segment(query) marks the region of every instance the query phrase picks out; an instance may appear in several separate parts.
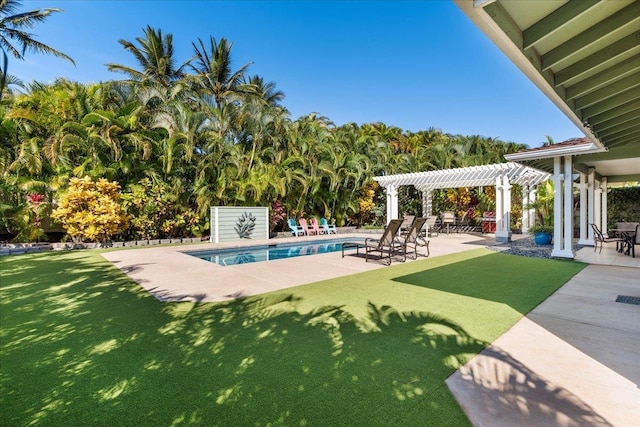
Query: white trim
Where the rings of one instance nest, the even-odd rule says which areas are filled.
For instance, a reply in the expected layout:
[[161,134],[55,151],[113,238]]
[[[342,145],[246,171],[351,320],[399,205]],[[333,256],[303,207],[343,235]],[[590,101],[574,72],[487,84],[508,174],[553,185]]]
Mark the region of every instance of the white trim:
[[504,158],[510,161],[523,161],[557,157],[569,155],[578,155],[594,153],[599,153],[607,150],[597,148],[593,143],[587,146],[585,145],[562,147],[555,147],[552,145],[547,148],[539,149],[508,154],[504,154]]

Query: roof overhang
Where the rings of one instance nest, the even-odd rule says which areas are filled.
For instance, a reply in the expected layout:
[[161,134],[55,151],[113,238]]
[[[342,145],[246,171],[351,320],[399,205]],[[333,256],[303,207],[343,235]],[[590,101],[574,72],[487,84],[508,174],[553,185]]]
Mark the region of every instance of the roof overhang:
[[[635,0],[606,1],[602,0],[558,0],[536,1],[492,0],[453,0],[460,8],[494,43],[578,128],[590,143],[589,147],[564,147],[507,156],[508,161],[523,161],[548,171],[549,159],[561,155],[572,155],[578,168],[585,166],[601,169],[610,180],[633,178],[640,180],[640,2]],[[606,160],[612,156],[616,157],[616,164]]]

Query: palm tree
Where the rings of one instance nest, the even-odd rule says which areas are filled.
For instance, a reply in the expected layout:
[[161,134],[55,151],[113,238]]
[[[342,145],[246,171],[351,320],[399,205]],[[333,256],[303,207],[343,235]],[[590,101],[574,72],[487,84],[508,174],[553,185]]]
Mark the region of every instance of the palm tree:
[[46,20],[49,15],[56,12],[61,12],[61,10],[53,8],[39,9],[20,13],[16,13],[22,4],[21,0],[0,0],[0,49],[2,52],[2,59],[3,67],[0,68],[0,100],[7,83],[8,83],[14,78],[8,74],[8,53],[19,60],[23,60],[26,51],[31,51],[35,53],[42,53],[56,56],[67,60],[75,65],[73,59],[65,54],[45,44],[34,39],[32,34],[24,30],[33,28],[37,24]]
[[132,80],[144,83],[156,83],[164,87],[169,87],[171,83],[184,77],[183,69],[186,63],[176,69],[176,61],[174,56],[173,39],[172,34],[163,35],[162,30],[147,26],[144,30],[144,37],[137,37],[136,39],[138,46],[129,41],[121,39],[119,42],[125,49],[133,54],[137,61],[141,69],[136,69],[125,65],[109,63],[107,66],[110,71],[119,72],[129,75]]
[[192,43],[194,50],[194,56],[189,64],[190,68],[196,73],[195,79],[197,84],[206,94],[213,95],[216,106],[220,106],[224,102],[225,98],[234,98],[243,94],[252,93],[251,86],[244,83],[244,74],[248,68],[253,63],[247,63],[234,72],[231,67],[231,49],[233,44],[228,42],[227,38],[222,38],[218,42],[211,36],[208,50],[205,46],[202,40],[198,38],[198,44]]
[[270,106],[274,106],[281,107],[280,102],[284,100],[285,96],[284,92],[276,89],[276,84],[273,82],[265,82],[261,76],[256,75],[249,78],[248,84],[252,86],[256,96],[265,103]]

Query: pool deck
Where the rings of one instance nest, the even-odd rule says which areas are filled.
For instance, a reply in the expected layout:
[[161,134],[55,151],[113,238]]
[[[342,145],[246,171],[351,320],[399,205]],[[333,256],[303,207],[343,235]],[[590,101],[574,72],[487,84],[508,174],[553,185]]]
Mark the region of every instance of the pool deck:
[[[228,266],[222,266],[188,255],[183,252],[239,247],[238,243],[202,244],[149,247],[142,249],[118,250],[101,254],[158,299],[162,301],[187,301],[214,302],[255,295],[328,279],[350,275],[365,271],[386,267],[386,263],[375,260],[366,263],[361,252],[360,258],[355,256],[356,249],[348,250],[343,259],[340,252],[302,256],[286,259]],[[430,245],[430,256],[439,256],[494,244],[493,238],[460,234],[437,237],[437,244]],[[268,241],[253,241],[243,246],[262,244],[285,243],[348,238],[359,239],[378,235],[353,233],[339,235],[280,238]],[[418,253],[425,254],[424,248],[420,248]]]
[[[640,297],[640,259],[618,254],[611,245],[606,245],[601,254],[588,247],[576,252],[576,260],[590,264],[483,351],[447,379],[447,385],[474,426],[569,426],[637,426],[640,418],[640,306],[615,301],[618,295]],[[189,250],[210,249],[211,243],[104,252],[103,256],[162,301],[220,301],[242,296],[247,296],[379,268],[387,267],[379,262],[365,263],[364,259],[351,255],[341,258],[340,252],[250,264],[222,267],[182,253]],[[466,234],[450,234],[433,238],[430,245],[431,257],[439,256],[495,244],[493,238]],[[317,237],[278,239],[278,242],[317,240]]]

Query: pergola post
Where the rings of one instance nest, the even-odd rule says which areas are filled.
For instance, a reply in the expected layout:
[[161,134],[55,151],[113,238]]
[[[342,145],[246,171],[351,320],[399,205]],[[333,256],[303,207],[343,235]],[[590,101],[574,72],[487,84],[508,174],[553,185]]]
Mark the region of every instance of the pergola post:
[[385,187],[386,198],[387,216],[386,221],[387,219],[387,224],[393,219],[398,219],[398,189],[396,185],[389,185]]
[[496,176],[496,231],[495,233],[496,241],[501,242],[507,242],[511,240],[510,219],[511,191],[511,185],[507,176]]
[[523,202],[522,213],[522,225],[521,229],[523,234],[528,232],[529,228],[535,224],[535,208],[528,208],[531,204],[535,203],[536,197],[536,190],[535,186],[527,184],[522,186],[522,198]]
[[432,215],[432,196],[433,190],[428,187],[421,187],[422,197],[422,212],[423,216],[428,216]]
[[554,234],[553,249],[551,253],[551,257],[568,258],[574,258],[572,245],[573,231],[573,213],[572,160],[572,156],[554,157],[554,173],[553,177],[554,187]]

